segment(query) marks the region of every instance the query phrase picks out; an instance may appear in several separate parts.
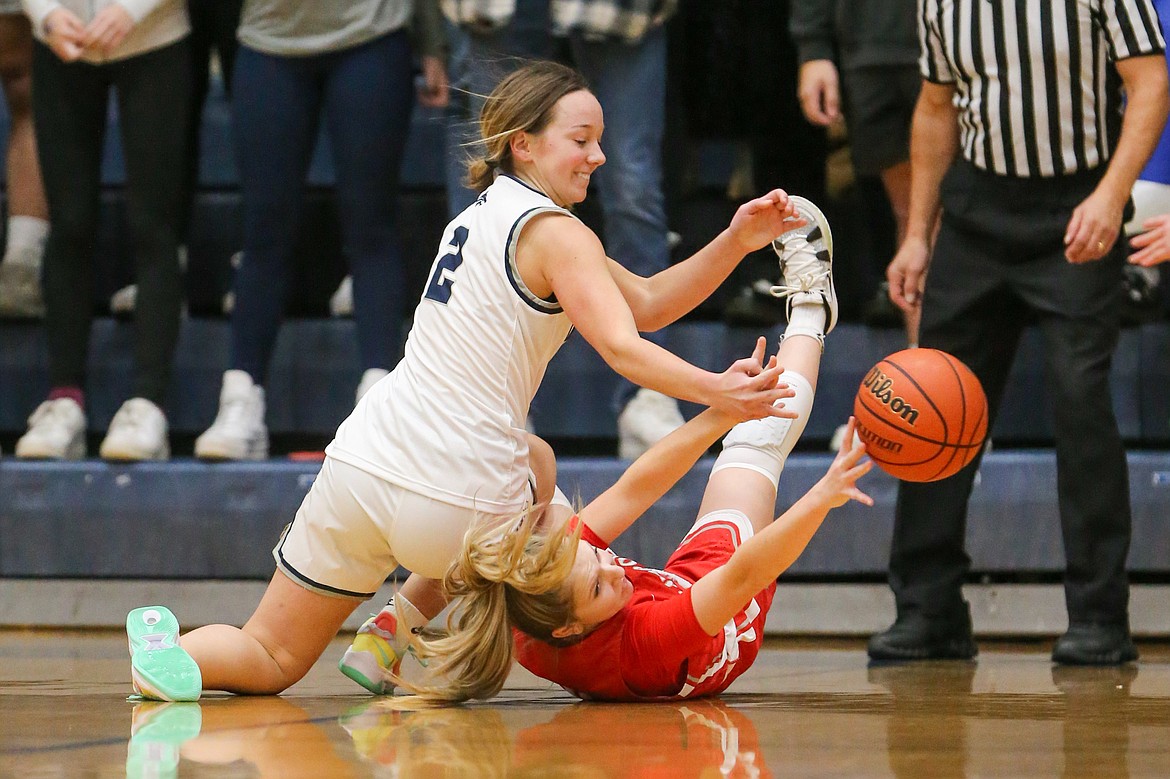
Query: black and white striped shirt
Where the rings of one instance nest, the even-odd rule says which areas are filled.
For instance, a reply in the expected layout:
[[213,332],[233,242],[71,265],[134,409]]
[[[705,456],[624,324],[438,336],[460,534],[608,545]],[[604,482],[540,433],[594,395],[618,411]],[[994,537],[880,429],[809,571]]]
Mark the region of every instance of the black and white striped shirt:
[[1093,169],[1109,160],[1118,136],[1122,106],[1121,82],[1112,62],[1134,56],[1157,54],[1165,49],[1156,12],[1149,0],[919,0],[920,70],[927,81],[955,85],[962,155],[978,168],[1003,175],[1022,177],[1065,175]]

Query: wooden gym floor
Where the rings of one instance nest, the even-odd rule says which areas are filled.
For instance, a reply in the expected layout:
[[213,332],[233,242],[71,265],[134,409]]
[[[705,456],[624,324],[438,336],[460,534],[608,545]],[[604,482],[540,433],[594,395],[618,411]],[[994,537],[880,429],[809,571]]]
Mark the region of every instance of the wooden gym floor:
[[7,631],[0,632],[0,777],[624,777],[961,777],[1164,777],[1170,773],[1170,644],[1145,643],[1140,664],[1119,669],[1057,668],[1048,661],[1049,643],[983,643],[977,663],[944,662],[868,667],[861,641],[776,640],[722,699],[665,704],[583,704],[518,669],[496,701],[452,708],[402,712],[364,694],[333,668],[349,637],[339,638],[306,678],[281,697],[243,698],[211,694],[197,704],[130,703],[125,637],[113,631]]

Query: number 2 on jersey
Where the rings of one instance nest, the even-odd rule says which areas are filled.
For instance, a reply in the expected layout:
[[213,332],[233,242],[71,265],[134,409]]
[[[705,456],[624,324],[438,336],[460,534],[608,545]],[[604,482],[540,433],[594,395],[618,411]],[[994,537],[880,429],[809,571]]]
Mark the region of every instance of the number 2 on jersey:
[[452,275],[454,271],[460,267],[464,260],[462,250],[468,236],[468,229],[463,226],[458,226],[454,230],[452,238],[448,245],[451,250],[437,260],[431,277],[428,283],[424,297],[443,304],[448,303],[451,295],[454,282]]

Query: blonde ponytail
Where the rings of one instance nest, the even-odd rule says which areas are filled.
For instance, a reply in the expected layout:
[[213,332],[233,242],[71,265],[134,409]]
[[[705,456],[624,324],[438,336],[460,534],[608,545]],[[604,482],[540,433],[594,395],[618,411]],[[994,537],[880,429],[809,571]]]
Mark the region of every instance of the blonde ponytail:
[[579,522],[572,529],[567,522],[546,530],[537,530],[538,514],[531,512],[506,525],[475,525],[467,532],[461,555],[449,569],[442,584],[448,599],[459,601],[448,619],[445,631],[425,631],[414,639],[413,648],[420,660],[428,663],[428,682],[416,684],[395,678],[396,684],[428,701],[452,702],[493,697],[500,691],[511,668],[513,647],[512,626],[538,638],[551,637],[551,630],[568,623],[572,618],[571,597],[565,585],[573,566],[582,529]]

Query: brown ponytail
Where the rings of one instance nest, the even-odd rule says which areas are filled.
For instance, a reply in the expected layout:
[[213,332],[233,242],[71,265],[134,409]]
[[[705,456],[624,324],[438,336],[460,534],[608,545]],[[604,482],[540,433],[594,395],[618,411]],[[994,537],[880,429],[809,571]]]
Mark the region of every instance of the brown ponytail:
[[511,137],[518,132],[539,133],[550,123],[554,106],[565,95],[589,88],[584,79],[577,71],[558,63],[547,61],[533,61],[510,74],[501,81],[486,99],[479,120],[481,139],[476,144],[480,150],[480,156],[468,159],[466,185],[477,192],[482,192],[493,182],[499,171],[514,173],[510,144]]

